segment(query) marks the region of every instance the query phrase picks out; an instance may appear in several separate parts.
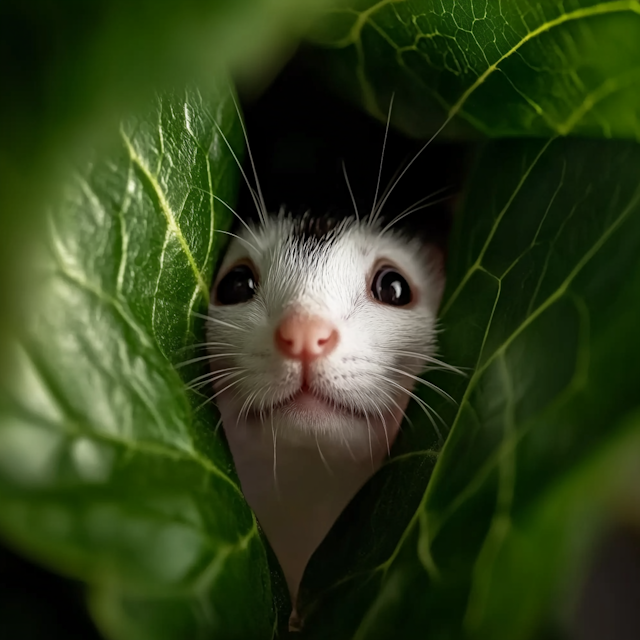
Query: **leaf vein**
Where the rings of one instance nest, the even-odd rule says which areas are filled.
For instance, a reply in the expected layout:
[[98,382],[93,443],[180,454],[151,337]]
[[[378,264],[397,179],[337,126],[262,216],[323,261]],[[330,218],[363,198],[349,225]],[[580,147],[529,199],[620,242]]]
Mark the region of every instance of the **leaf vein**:
[[189,246],[177,221],[176,217],[169,204],[156,178],[151,173],[143,161],[134,148],[132,142],[121,128],[121,135],[127,148],[132,161],[137,165],[153,189],[158,199],[161,211],[166,219],[167,225],[171,233],[178,241],[182,250],[190,265],[196,279],[197,285],[206,300],[208,297],[208,288],[200,271]]

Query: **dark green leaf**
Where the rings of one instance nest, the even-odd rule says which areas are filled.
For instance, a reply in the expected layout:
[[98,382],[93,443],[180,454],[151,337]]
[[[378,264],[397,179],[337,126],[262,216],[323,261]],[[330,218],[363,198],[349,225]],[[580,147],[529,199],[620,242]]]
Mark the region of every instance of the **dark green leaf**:
[[426,135],[442,123],[443,110],[491,136],[577,134],[638,139],[639,131],[637,105],[640,99],[640,6],[636,0],[576,0],[566,3],[547,0],[533,4],[525,0],[500,1],[352,0],[349,7],[334,11],[317,30],[315,40],[335,51],[327,51],[325,63],[331,64],[331,79],[345,92],[361,102],[368,111],[384,120],[391,91],[397,92],[394,120],[398,127],[413,135]]
[[625,481],[640,452],[640,399],[637,388],[640,342],[633,337],[640,323],[640,189],[638,179],[640,147],[633,143],[557,139],[550,141],[517,141],[490,144],[482,154],[459,217],[451,251],[448,286],[442,311],[442,349],[446,362],[468,368],[468,378],[430,377],[457,398],[459,406],[447,405],[434,394],[426,397],[452,429],[434,470],[435,448],[430,428],[405,432],[396,455],[356,500],[313,560],[306,581],[309,638],[486,638],[512,640],[531,637],[542,624],[551,624],[562,590],[570,587],[606,498]]
[[[190,397],[173,365],[194,353],[185,346],[202,341],[203,330],[193,313],[205,311],[213,267],[225,237],[215,231],[229,226],[231,214],[213,195],[233,204],[237,187],[237,166],[213,123],[217,121],[238,149],[243,144],[236,114],[227,89],[204,94],[192,90],[160,97],[146,114],[122,124],[112,153],[89,158],[70,178],[62,200],[47,217],[43,246],[34,252],[28,315],[13,349],[11,389],[3,396],[0,426],[0,524],[4,534],[25,551],[62,572],[94,585],[93,609],[103,629],[114,639],[271,638],[274,616],[267,559],[256,523],[242,496],[225,445],[214,433],[216,417],[205,397]],[[190,372],[193,376],[207,370],[205,365]]]
[[[94,0],[87,2],[72,0],[4,0],[0,5],[0,77],[2,82],[0,112],[0,299],[19,298],[20,284],[16,283],[14,263],[19,260],[33,229],[40,225],[43,201],[56,196],[60,181],[55,168],[75,154],[82,157],[85,147],[97,147],[109,139],[106,132],[126,114],[137,113],[155,93],[191,82],[208,91],[221,69],[224,73],[241,71],[246,85],[260,89],[284,62],[311,21],[331,0],[194,0],[179,3],[165,0]],[[0,351],[4,342],[5,325],[12,303],[0,317]],[[0,355],[0,371],[6,358]]]

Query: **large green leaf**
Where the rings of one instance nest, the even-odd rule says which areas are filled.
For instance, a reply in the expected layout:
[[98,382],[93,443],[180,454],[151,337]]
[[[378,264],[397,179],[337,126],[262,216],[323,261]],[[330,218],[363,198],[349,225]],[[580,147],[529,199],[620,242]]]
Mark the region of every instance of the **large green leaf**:
[[315,40],[335,50],[326,52],[324,63],[329,63],[331,80],[380,118],[384,118],[391,92],[397,92],[394,122],[403,130],[416,135],[432,132],[443,120],[442,113],[457,115],[476,129],[493,136],[566,134],[572,132],[597,136],[639,138],[638,107],[640,95],[640,6],[636,0],[572,0],[568,3],[549,0],[533,3],[523,0],[352,0],[348,7],[335,10],[316,30]]
[[[10,390],[2,396],[0,427],[0,527],[16,546],[58,570],[88,582],[94,587],[93,609],[104,631],[112,638],[153,639],[271,637],[275,615],[266,553],[254,518],[244,501],[224,443],[213,431],[217,420],[210,403],[190,396],[173,365],[194,352],[184,347],[202,341],[203,329],[193,313],[206,310],[211,274],[225,236],[215,232],[229,225],[231,214],[214,196],[232,203],[237,195],[237,167],[213,122],[217,122],[235,146],[241,148],[238,119],[227,88],[204,94],[193,90],[160,97],[146,114],[123,123],[111,154],[97,154],[71,175],[61,202],[52,207],[40,245],[34,250],[25,321],[13,346]],[[197,367],[187,375],[203,373]]]
[[[126,114],[137,113],[155,93],[190,81],[208,91],[219,70],[241,72],[247,86],[261,88],[285,61],[314,17],[334,0],[192,0],[184,3],[167,0],[93,0],[87,3],[70,0],[4,0],[0,5],[0,131],[0,299],[19,299],[20,287],[13,275],[28,238],[41,223],[42,202],[56,196],[60,180],[54,168],[76,153],[106,143],[108,130]],[[0,317],[0,351],[3,347],[6,318],[16,305],[10,303]],[[6,358],[1,355],[0,371]]]
[[440,457],[430,428],[405,431],[396,455],[352,504],[313,560],[303,585],[306,595],[307,637],[320,638],[528,638],[545,625],[553,625],[553,609],[581,561],[599,511],[610,492],[622,484],[633,462],[638,469],[640,448],[639,341],[634,337],[640,322],[640,188],[638,178],[640,147],[633,143],[557,139],[550,141],[515,141],[490,144],[482,154],[459,217],[451,249],[447,292],[442,312],[442,350],[446,362],[469,369],[467,378],[432,378],[458,399],[457,407],[425,395],[452,428]]

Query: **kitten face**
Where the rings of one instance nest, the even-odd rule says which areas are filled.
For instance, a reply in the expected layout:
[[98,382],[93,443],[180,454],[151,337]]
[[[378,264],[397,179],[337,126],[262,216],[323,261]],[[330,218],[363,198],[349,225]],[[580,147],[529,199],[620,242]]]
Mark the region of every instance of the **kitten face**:
[[392,231],[383,232],[351,217],[333,225],[320,225],[317,219],[295,219],[282,215],[270,218],[268,225],[241,229],[229,247],[212,289],[207,332],[213,371],[219,376],[213,386],[225,429],[244,428],[257,432],[277,428],[279,437],[308,447],[318,446],[368,456],[373,445],[387,449],[396,435],[416,377],[425,367],[425,358],[434,355],[436,315],[444,287],[442,257],[437,249]]

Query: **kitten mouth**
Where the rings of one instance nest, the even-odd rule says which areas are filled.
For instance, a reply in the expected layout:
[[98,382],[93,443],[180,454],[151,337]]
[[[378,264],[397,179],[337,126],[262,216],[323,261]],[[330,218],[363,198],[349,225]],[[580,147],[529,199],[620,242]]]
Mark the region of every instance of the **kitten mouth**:
[[295,415],[302,417],[306,414],[310,416],[315,416],[337,414],[363,420],[367,420],[367,414],[361,409],[338,402],[332,398],[318,393],[311,390],[309,386],[305,383],[295,392],[283,400],[263,409],[261,413],[264,415],[284,414]]

